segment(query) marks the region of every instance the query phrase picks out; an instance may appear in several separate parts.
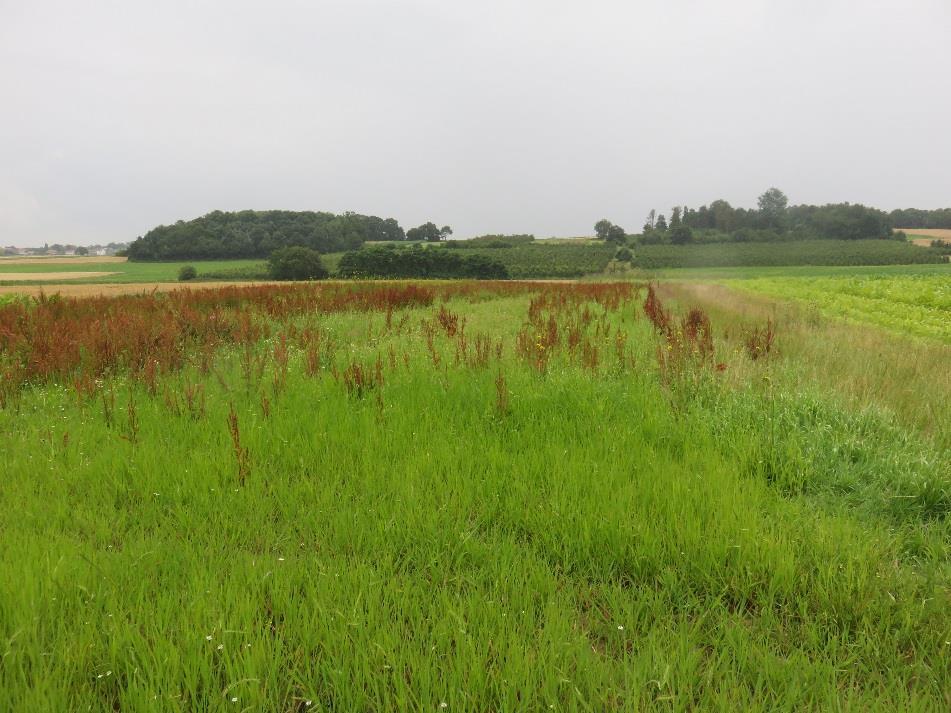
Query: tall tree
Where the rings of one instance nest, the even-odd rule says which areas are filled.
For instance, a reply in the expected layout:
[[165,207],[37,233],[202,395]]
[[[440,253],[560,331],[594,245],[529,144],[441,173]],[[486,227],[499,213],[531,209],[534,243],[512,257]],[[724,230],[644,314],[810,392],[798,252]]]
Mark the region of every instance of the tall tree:
[[666,231],[668,226],[665,216],[661,212],[658,216],[656,220],[655,227],[659,230]]
[[786,211],[788,203],[788,198],[780,189],[772,187],[758,197],[758,206],[762,223],[765,227],[780,230],[785,226]]
[[612,223],[606,219],[601,219],[594,225],[595,234],[598,239],[607,240],[612,226]]

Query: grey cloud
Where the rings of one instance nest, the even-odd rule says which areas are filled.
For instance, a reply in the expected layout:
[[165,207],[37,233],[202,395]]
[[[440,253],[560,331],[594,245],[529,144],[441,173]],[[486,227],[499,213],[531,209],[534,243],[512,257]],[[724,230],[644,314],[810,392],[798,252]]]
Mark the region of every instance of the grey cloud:
[[697,205],[721,197],[746,206],[769,184],[782,187],[794,202],[860,201],[883,207],[949,205],[951,96],[946,87],[951,68],[951,7],[942,0],[807,1],[795,0],[520,2],[355,1],[339,2],[0,2],[0,244],[129,240],[156,224],[199,215],[213,209],[269,208],[350,210],[396,217],[406,226],[430,219],[455,226],[457,236],[499,231],[557,235],[586,234],[600,216],[636,228],[652,206],[665,211],[674,203]]

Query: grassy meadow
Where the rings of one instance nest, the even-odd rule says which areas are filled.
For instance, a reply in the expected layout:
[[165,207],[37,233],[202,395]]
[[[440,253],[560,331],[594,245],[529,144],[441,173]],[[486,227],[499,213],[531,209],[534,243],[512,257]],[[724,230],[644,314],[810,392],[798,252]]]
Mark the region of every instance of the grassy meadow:
[[[67,282],[71,284],[151,283],[158,282],[177,282],[180,268],[186,265],[196,265],[200,274],[206,272],[239,271],[251,269],[263,269],[264,263],[260,260],[240,260],[165,262],[93,261],[69,262],[64,257],[55,261],[39,263],[35,261],[27,262],[0,260],[0,285],[46,284],[51,285]],[[104,272],[112,274],[95,277],[74,279],[69,276],[71,272]],[[16,278],[37,273],[45,275],[43,279],[26,281]],[[58,273],[55,278],[51,273]]]
[[947,343],[836,320],[761,293],[687,280],[653,287],[632,283],[365,283],[249,287],[79,300],[49,297],[0,306],[0,425],[4,438],[0,572],[0,710],[488,711],[493,710],[946,710],[951,703],[951,473],[949,467]]

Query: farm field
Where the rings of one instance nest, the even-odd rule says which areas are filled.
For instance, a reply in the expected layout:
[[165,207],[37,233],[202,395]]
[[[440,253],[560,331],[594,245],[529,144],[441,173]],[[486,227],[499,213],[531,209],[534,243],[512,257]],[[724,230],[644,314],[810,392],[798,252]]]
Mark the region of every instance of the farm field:
[[770,242],[737,242],[685,245],[640,245],[633,249],[635,266],[647,270],[659,270],[675,268],[776,267],[799,266],[867,266],[923,264],[948,264],[945,257],[926,248],[895,240],[798,240]]
[[[590,283],[457,282],[269,285],[78,300],[55,297],[0,305],[0,426],[4,437],[0,574],[0,710],[684,710],[943,710],[951,703],[951,478],[946,418],[948,345],[939,334],[916,337],[819,317],[747,287],[740,289],[697,281]],[[885,291],[875,299],[902,299],[906,290]],[[847,348],[849,360],[828,358]]]
[[[261,267],[264,263],[259,260],[240,260],[160,263],[154,262],[128,262],[123,259],[107,258],[96,259],[88,258],[40,258],[43,262],[12,260],[0,260],[0,286],[14,282],[36,284],[53,284],[65,280],[77,284],[146,283],[177,282],[179,270],[185,265],[194,264],[202,272],[245,269]],[[70,273],[80,273],[83,277],[74,277]],[[93,277],[87,273],[104,273]]]
[[945,276],[951,279],[951,264],[916,264],[912,265],[844,266],[780,266],[672,268],[652,270],[643,270],[633,273],[642,280],[688,280],[707,281],[742,280],[771,277],[793,278],[874,276],[884,278],[924,275],[929,276]]
[[942,272],[902,276],[874,274],[851,276],[845,275],[817,277],[766,277],[727,282],[733,286],[777,297],[805,302],[827,316],[873,324],[893,330],[917,336],[934,338],[951,345],[951,269]]
[[919,245],[927,246],[934,240],[943,240],[951,242],[951,229],[931,229],[905,228],[900,230],[906,233],[909,241]]

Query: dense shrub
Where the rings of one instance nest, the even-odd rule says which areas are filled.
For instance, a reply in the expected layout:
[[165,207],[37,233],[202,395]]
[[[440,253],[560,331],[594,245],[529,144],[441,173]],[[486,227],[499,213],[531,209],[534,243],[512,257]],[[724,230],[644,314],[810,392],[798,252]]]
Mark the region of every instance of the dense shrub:
[[503,263],[485,255],[462,255],[444,248],[430,247],[396,248],[389,245],[348,252],[342,256],[337,273],[342,277],[423,278],[443,278],[504,279],[510,276]]
[[303,247],[288,247],[274,251],[267,260],[268,274],[274,280],[314,280],[327,278],[328,274],[322,263],[319,252]]
[[187,265],[182,267],[179,271],[178,276],[178,281],[187,281],[194,280],[197,276],[197,271],[195,267],[191,265]]
[[[267,280],[270,276],[267,264],[263,263],[258,265],[224,268],[216,270],[203,271],[197,276],[203,280],[231,280],[235,281],[254,280]],[[321,260],[323,264],[323,257]]]
[[446,246],[453,249],[496,248],[502,248],[515,247],[532,243],[536,238],[532,235],[525,234],[513,235],[485,235],[465,240],[457,240],[447,241]]
[[538,240],[532,243],[501,250],[486,248],[468,250],[467,254],[481,254],[501,262],[506,268],[510,276],[517,279],[548,278],[572,278],[594,273],[603,272],[617,250],[617,246],[610,243],[582,243],[577,245],[561,243],[550,244],[543,240]]
[[627,262],[632,262],[633,255],[630,250],[626,247],[620,247],[616,253],[614,259],[618,261]]
[[682,245],[692,243],[694,239],[692,230],[688,227],[682,224],[681,224],[669,230],[669,237],[672,244]]
[[932,249],[892,240],[810,240],[798,241],[700,244],[687,246],[665,245],[642,245],[636,248],[633,262],[636,266],[647,269],[683,267],[782,266],[807,265],[872,265],[942,263],[944,258]]

